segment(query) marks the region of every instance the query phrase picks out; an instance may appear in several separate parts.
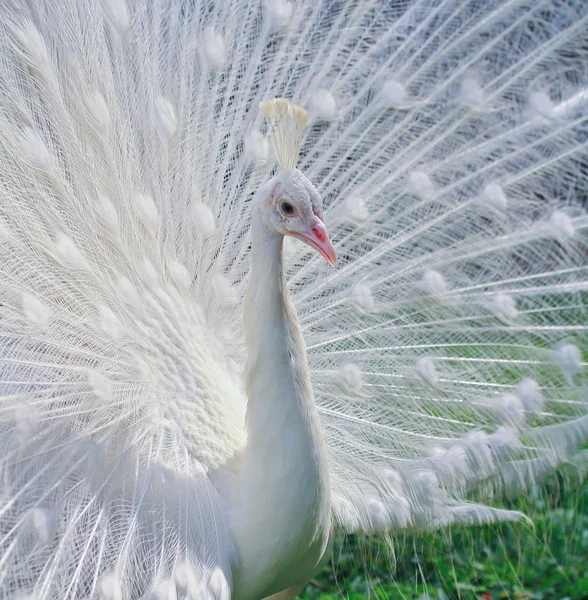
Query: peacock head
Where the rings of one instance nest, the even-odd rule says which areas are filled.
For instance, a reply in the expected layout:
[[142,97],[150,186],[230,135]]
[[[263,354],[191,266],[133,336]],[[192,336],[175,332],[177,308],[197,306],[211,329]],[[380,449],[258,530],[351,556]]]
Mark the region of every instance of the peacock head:
[[261,204],[262,219],[269,230],[278,235],[291,236],[301,240],[320,253],[331,265],[336,266],[336,252],[329,238],[323,219],[322,201],[314,185],[297,169],[292,170],[280,170],[275,177],[270,180],[264,200]]
[[320,195],[313,184],[296,166],[304,127],[308,124],[309,118],[308,111],[285,99],[275,99],[262,101],[259,108],[267,121],[272,144],[277,157],[280,170],[261,190],[260,210],[262,219],[269,231],[277,235],[290,236],[300,239],[321,254],[331,265],[336,266],[336,252],[329,238],[324,222],[322,201]]

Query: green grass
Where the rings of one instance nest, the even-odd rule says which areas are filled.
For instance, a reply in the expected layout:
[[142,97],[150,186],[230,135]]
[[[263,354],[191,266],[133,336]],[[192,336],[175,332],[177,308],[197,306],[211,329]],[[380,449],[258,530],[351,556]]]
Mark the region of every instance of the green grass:
[[412,599],[449,600],[454,598],[478,600],[517,599],[539,600],[588,599],[588,484],[563,484],[561,475],[529,497],[509,503],[504,506],[522,510],[533,519],[533,526],[524,523],[474,527],[457,527],[444,531],[417,535],[405,534],[401,538],[386,540],[351,536],[335,541],[333,560],[309,584],[301,597],[308,600],[328,600],[336,598],[363,599]]

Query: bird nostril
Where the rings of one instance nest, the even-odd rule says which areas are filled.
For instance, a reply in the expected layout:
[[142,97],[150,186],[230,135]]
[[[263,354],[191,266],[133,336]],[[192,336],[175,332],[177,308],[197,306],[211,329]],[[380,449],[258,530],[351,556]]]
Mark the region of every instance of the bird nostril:
[[322,228],[318,226],[314,226],[312,229],[312,231],[317,239],[322,240],[324,236]]

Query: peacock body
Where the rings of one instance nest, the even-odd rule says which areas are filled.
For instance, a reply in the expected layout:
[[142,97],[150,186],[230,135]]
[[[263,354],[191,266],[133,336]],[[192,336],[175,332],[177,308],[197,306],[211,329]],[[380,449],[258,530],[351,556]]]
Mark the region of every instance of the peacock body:
[[490,507],[495,496],[522,493],[566,461],[582,465],[588,429],[586,376],[588,263],[586,196],[588,113],[588,6],[582,1],[555,2],[431,0],[398,1],[251,2],[78,0],[4,1],[0,45],[0,598],[135,600],[222,599],[248,600],[297,592],[327,558],[334,531],[381,533],[520,519],[523,514]]

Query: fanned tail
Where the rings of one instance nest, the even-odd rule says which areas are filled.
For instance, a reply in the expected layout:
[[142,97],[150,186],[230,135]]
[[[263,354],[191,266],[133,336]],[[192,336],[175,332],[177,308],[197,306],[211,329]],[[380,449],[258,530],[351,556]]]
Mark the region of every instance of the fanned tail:
[[[179,23],[180,6],[163,18],[163,4],[131,6],[107,0],[103,2],[36,3],[33,9],[12,7],[0,27],[0,165],[0,399],[0,472],[0,597],[33,594],[35,598],[167,598],[177,590],[189,599],[229,596],[231,547],[219,494],[208,476],[211,469],[226,461],[244,442],[244,403],[239,370],[240,350],[229,328],[239,317],[237,294],[211,256],[219,250],[223,220],[212,177],[213,159],[195,168],[205,153],[192,131],[202,128],[195,98],[199,79],[207,80],[207,64],[198,55],[189,31],[199,15]],[[184,80],[177,82],[174,68],[185,70]]]
[[[315,119],[302,165],[327,199],[327,219],[338,225],[334,239],[342,267],[332,274],[312,256],[292,256],[290,281],[305,330],[320,408],[332,459],[336,516],[346,531],[436,527],[456,521],[477,522],[517,518],[521,515],[463,503],[471,492],[489,499],[526,490],[576,454],[588,436],[586,370],[587,217],[584,193],[588,99],[585,54],[580,42],[588,30],[587,12],[582,4],[527,10],[517,2],[484,3],[443,2],[427,11],[416,1],[363,46],[340,13],[342,59],[314,78],[310,101]],[[541,27],[549,32],[546,38],[533,33]]]

